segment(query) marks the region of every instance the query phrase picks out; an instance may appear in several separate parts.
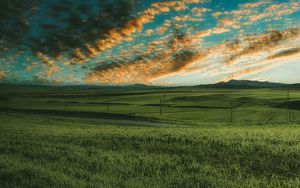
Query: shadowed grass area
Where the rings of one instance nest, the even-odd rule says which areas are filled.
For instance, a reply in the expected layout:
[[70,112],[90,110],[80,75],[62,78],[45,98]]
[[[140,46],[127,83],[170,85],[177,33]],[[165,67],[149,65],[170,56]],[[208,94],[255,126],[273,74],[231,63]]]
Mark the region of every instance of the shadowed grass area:
[[80,118],[101,119],[112,119],[127,120],[140,121],[138,120],[160,121],[160,119],[159,118],[149,117],[138,116],[127,114],[121,114],[104,112],[100,112],[80,111],[70,111],[62,110],[42,109],[18,109],[4,108],[0,108],[0,112],[5,112],[27,114],[35,114],[49,116],[67,117]]
[[197,126],[182,127],[158,127],[106,125],[92,120],[64,119],[34,115],[6,114],[0,113],[0,184],[4,187],[82,187],[86,186],[91,187],[300,187],[300,127],[296,125],[256,126],[257,125],[246,126],[235,124],[228,125],[224,124],[205,124]]
[[300,100],[296,101],[294,101],[284,102],[275,106],[275,107],[279,108],[290,109],[300,110]]

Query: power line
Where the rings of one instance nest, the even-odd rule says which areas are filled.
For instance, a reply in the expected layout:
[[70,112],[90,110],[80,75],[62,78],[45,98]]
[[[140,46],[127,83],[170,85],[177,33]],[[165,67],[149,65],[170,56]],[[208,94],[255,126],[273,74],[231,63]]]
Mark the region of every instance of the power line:
[[288,86],[287,88],[287,102],[286,103],[287,107],[286,105],[287,109],[287,114],[288,122],[291,122],[291,115],[289,107],[290,107],[289,102],[290,104],[290,90]]
[[230,122],[233,122],[233,102],[231,98],[230,103]]

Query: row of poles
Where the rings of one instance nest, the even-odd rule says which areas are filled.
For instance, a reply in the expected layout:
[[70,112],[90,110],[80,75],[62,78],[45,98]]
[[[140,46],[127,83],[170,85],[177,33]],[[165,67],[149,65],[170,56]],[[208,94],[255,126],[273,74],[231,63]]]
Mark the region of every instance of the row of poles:
[[[290,110],[290,88],[287,88],[286,93],[287,91],[286,102],[287,118],[288,122],[291,123],[292,121],[292,114]],[[230,102],[230,122],[233,122],[233,115],[234,107],[232,99]]]
[[[287,118],[288,122],[291,122],[292,120],[292,115],[290,109],[290,88],[287,88],[286,91],[286,102]],[[165,104],[165,95],[163,95],[160,97],[159,104],[159,115],[162,116],[163,114],[163,107]],[[230,102],[230,122],[233,122],[234,120],[234,105],[232,99]],[[106,111],[109,112],[110,110],[109,105],[110,107],[110,98],[107,98],[106,103]],[[68,107],[68,103],[67,96],[65,96],[65,108],[67,111]],[[19,92],[18,87],[16,87],[16,93],[18,94]]]
[[[289,103],[290,101],[290,90],[291,89],[287,88],[287,95],[286,102],[287,116],[288,122],[291,122],[292,120]],[[164,95],[160,97],[159,106],[159,115],[162,116],[163,114],[163,107],[165,104],[165,95]],[[233,100],[230,100],[230,122],[233,122],[234,120],[234,105]],[[110,107],[110,98],[107,98],[106,103],[106,111],[109,112],[110,110],[109,105]],[[67,97],[65,97],[65,109],[68,109],[68,106]]]
[[[288,114],[287,116],[288,122],[292,122],[292,120],[290,108],[290,88],[287,88],[287,95],[286,104],[287,114]],[[233,101],[231,98],[230,103],[230,122],[231,122],[235,121],[233,120],[234,106]],[[163,95],[160,99],[160,115],[162,116],[163,111],[163,107],[165,99],[165,95]]]
[[[164,95],[160,97],[160,101],[159,105],[160,109],[159,112],[161,117],[163,114],[163,106],[165,103],[165,95]],[[106,111],[109,112],[110,99],[108,98],[107,97],[106,104]]]
[[[292,121],[291,113],[290,108],[290,88],[287,88],[286,92],[287,91],[286,103],[287,117],[288,122],[291,123]],[[230,102],[230,122],[233,122],[233,115],[234,107],[232,99]]]

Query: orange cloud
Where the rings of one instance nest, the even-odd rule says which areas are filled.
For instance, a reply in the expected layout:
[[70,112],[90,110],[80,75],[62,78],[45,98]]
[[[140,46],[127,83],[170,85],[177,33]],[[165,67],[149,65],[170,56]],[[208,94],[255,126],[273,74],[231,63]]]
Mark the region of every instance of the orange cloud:
[[0,80],[3,80],[7,77],[6,72],[2,71],[0,71]]
[[[258,36],[254,36],[243,39],[244,46],[240,46],[242,45],[235,46],[234,51],[233,51],[226,57],[222,63],[225,64],[232,64],[234,61],[243,56],[255,53],[262,51],[268,51],[274,48],[279,44],[288,40],[291,39],[298,37],[300,34],[300,28],[291,28],[285,30],[281,32],[279,31],[271,30],[264,34]],[[227,47],[230,48],[231,45],[235,45],[236,44],[227,43]],[[238,47],[240,48],[235,48]]]
[[161,2],[159,3],[154,3],[150,6],[152,6],[159,9],[167,7],[175,7],[177,4],[177,2]]
[[193,9],[192,7],[191,13],[192,11],[193,15],[201,17],[202,15],[203,17],[203,14],[209,11],[212,11],[210,9],[204,8],[200,8],[194,7]]
[[229,29],[221,27],[216,27],[216,28],[212,30],[212,33],[216,34],[220,34],[225,33],[231,31]]
[[271,15],[268,13],[260,13],[262,14],[255,15],[251,15],[249,18],[250,21],[255,21],[260,20],[269,16]]
[[221,27],[229,27],[236,28],[240,28],[240,24],[236,21],[233,19],[220,19],[218,23]]
[[190,17],[187,15],[181,17],[179,16],[175,16],[174,19],[176,21],[182,22],[187,21]]
[[[147,50],[136,60],[128,62],[122,62],[115,64],[112,63],[106,66],[101,65],[92,72],[87,75],[86,80],[87,83],[110,83],[115,84],[138,83],[148,83],[156,79],[173,74],[188,70],[191,65],[196,61],[200,60],[206,56],[206,54],[195,52],[188,49],[192,47],[193,41],[193,37],[187,36],[178,36],[170,41],[166,41],[162,40],[153,42],[148,45]],[[168,48],[166,49],[158,47],[162,45]],[[149,59],[149,55],[152,57]]]
[[294,48],[286,50],[284,50],[268,57],[269,60],[280,58],[285,57],[291,56],[296,54],[300,53],[300,47],[296,48]]
[[160,34],[162,34],[166,32],[167,30],[167,28],[165,27],[159,27],[158,29],[157,27],[157,32]]
[[282,16],[291,14],[299,10],[300,4],[295,2],[290,2],[292,3],[287,3],[273,4],[266,8],[264,12],[263,10],[263,13],[252,15],[249,18],[250,21],[255,21],[263,19],[269,17],[273,19],[278,19]]
[[214,27],[216,28],[204,30],[196,33],[193,37],[199,39],[210,36],[214,34],[220,34],[225,33],[230,31],[229,29],[222,27]]
[[211,36],[212,32],[212,30],[210,29],[202,31],[201,31],[195,34],[195,37],[198,38],[203,38],[209,36]]
[[30,64],[26,66],[26,71],[29,72],[30,72],[34,69],[40,66],[39,65],[37,62],[34,62],[30,63]]
[[36,54],[38,58],[40,58],[41,61],[48,66],[52,66],[55,65],[54,61],[53,61],[45,55],[43,53],[39,52]]
[[[81,49],[76,49],[73,54],[75,58],[75,61],[79,62],[85,60],[87,57],[82,51]],[[47,64],[47,61],[50,62],[47,60],[48,58],[44,56],[38,56],[42,58],[41,60]]]
[[[234,28],[238,28],[242,25],[250,25],[257,21],[263,20],[264,21],[276,20],[281,19],[282,16],[291,14],[299,10],[300,6],[300,4],[296,2],[285,3],[273,4],[266,7],[264,7],[264,10],[258,9],[263,5],[267,5],[271,3],[271,1],[262,1],[264,2],[249,3],[240,5],[240,9],[238,10],[229,11],[221,12],[216,12],[212,14],[217,20],[220,16],[225,16],[230,18],[225,18],[225,20],[219,20],[219,25],[230,26]],[[232,20],[230,23],[228,19]],[[244,21],[247,20],[249,21]]]
[[246,75],[247,75],[263,71],[268,69],[272,67],[273,67],[273,63],[271,63],[269,64],[256,66],[243,69],[238,71],[223,79],[220,81],[226,82],[234,79],[238,79]]
[[260,2],[250,3],[242,4],[241,7],[248,9],[256,8],[266,4],[269,4],[271,2],[267,0],[266,1]]
[[[163,13],[169,12],[171,10],[168,8],[177,8],[178,11],[183,9],[186,3],[193,3],[197,2],[198,3],[202,1],[176,1],[172,2],[164,2],[151,4],[153,8],[149,8],[139,13],[139,17],[133,19],[128,22],[124,27],[119,30],[114,30],[110,31],[106,39],[103,39],[96,41],[96,48],[94,48],[90,45],[86,44],[85,48],[88,53],[87,55],[83,53],[81,49],[77,49],[73,52],[73,56],[75,57],[74,61],[81,63],[85,63],[91,58],[95,57],[101,54],[104,50],[110,49],[119,44],[124,40],[129,42],[133,40],[132,35],[138,31],[142,31],[143,25],[149,23],[153,21],[156,15]],[[182,7],[179,10],[178,7]],[[160,30],[161,33],[164,30]]]
[[[72,54],[74,58],[72,61],[75,61],[81,64],[86,63],[90,59],[100,55],[102,52],[112,48],[117,45],[121,44],[124,41],[131,42],[133,39],[132,35],[137,32],[143,30],[143,25],[152,22],[155,18],[155,16],[165,13],[169,12],[171,8],[177,11],[181,11],[187,8],[186,4],[194,4],[203,3],[203,0],[182,0],[180,1],[169,1],[156,3],[152,3],[151,8],[146,9],[138,14],[139,16],[131,20],[122,28],[118,30],[113,30],[109,32],[106,39],[100,39],[95,42],[96,46],[91,45],[87,44],[85,46],[85,54],[82,49],[76,49]],[[188,19],[187,17],[179,18],[179,17],[175,18],[182,21]],[[207,9],[203,9],[203,11],[207,11]],[[159,31],[162,33],[162,30]]]
[[194,4],[203,3],[203,0],[182,0],[180,1],[171,1],[155,3],[152,4],[152,7],[154,7],[161,11],[162,12],[169,12],[169,8],[173,8],[176,11],[181,11],[187,9],[186,3],[187,4]]
[[102,70],[93,72],[87,75],[86,82],[90,84],[93,83],[123,84],[134,83],[149,83],[153,80],[157,79],[161,77],[187,70],[190,65],[194,62],[204,57],[204,55],[202,54],[182,56],[178,55],[175,59],[171,59],[167,54],[169,52],[165,52],[148,61],[144,60],[137,61],[133,63],[127,64],[121,64]]
[[[298,49],[293,49],[287,50],[284,52],[279,53],[276,55],[270,56],[261,62],[253,66],[240,69],[232,74],[223,79],[222,81],[226,81],[224,82],[234,79],[238,79],[248,75],[265,71],[280,65],[289,63],[299,59],[300,57],[300,48],[296,48]],[[292,57],[288,59],[287,58],[288,56]]]
[[47,68],[44,72],[46,76],[46,77],[51,78],[53,74],[60,71],[61,69],[60,67],[55,64],[55,62],[42,53],[40,52],[39,52],[36,54],[39,59],[47,66]]

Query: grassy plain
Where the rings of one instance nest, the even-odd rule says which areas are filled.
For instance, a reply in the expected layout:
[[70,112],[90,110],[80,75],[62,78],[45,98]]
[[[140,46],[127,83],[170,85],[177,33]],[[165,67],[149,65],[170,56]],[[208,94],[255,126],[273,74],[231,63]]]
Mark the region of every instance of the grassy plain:
[[[125,89],[121,90],[113,89],[108,90],[65,88],[64,90],[55,88],[19,88],[10,87],[0,90],[0,187],[300,187],[300,116],[298,102],[300,97],[299,90],[291,90],[288,104],[285,89],[219,89],[185,88],[135,90]],[[163,98],[162,115],[160,115],[160,98]],[[230,122],[231,108],[233,113],[233,122]]]
[[[21,87],[9,87],[0,91],[0,108],[23,109],[27,110],[38,109],[58,111],[100,112],[131,115],[150,118],[154,117],[162,119],[183,121],[196,122],[227,122],[231,120],[231,109],[232,107],[233,121],[240,122],[283,122],[288,120],[295,121],[300,121],[300,89],[290,89],[290,101],[287,105],[287,97],[286,89],[281,88],[241,89],[222,89],[189,87],[171,88],[144,89],[124,88],[120,89],[116,88],[73,88],[39,87],[35,88]],[[162,105],[162,117],[160,114],[160,108]],[[287,108],[288,105],[290,109],[288,113]],[[161,99],[163,104],[159,104]]]
[[4,187],[136,187],[300,187],[300,125],[249,126],[220,124],[207,124],[181,127],[177,126],[154,127],[150,126],[123,126],[110,125],[96,121],[77,119],[66,119],[32,115],[0,114],[0,184]]

